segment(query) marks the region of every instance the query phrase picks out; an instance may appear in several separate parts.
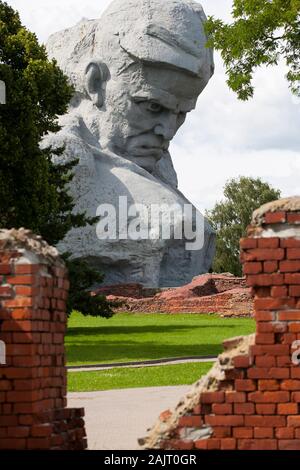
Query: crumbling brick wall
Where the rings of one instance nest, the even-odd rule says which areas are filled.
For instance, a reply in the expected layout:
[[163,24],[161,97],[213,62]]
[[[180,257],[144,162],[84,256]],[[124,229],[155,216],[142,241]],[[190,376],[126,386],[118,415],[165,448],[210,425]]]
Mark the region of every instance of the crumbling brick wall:
[[66,375],[64,341],[66,326],[66,302],[69,285],[65,265],[54,248],[48,246],[42,239],[23,229],[18,230],[0,230],[0,340],[5,346],[5,364],[0,364],[0,449],[46,449],[82,450],[86,448],[84,421],[84,409],[66,409]]
[[146,438],[139,440],[144,448],[176,449],[267,450],[300,450],[300,367],[298,359],[300,332],[300,197],[281,200],[265,205],[254,213],[252,223],[248,230],[248,238],[241,239],[241,255],[248,286],[251,286],[254,299],[256,326],[256,334],[248,337],[235,338],[224,343],[225,351],[219,358],[209,373],[195,384],[188,395],[180,402],[174,412],[168,411],[162,413],[159,419]]

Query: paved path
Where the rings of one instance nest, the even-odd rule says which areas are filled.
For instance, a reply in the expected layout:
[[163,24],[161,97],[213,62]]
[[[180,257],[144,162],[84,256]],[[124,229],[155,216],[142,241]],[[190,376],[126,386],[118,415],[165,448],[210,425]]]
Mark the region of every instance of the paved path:
[[189,386],[172,386],[168,387],[156,387],[116,390],[97,392],[68,393],[68,407],[84,407],[86,415],[85,419],[88,438],[89,450],[131,450],[138,449],[137,439],[145,435],[147,428],[151,427],[155,422],[160,413],[166,409],[175,407],[182,396],[189,390]]
[[69,366],[68,369],[69,372],[75,372],[96,371],[107,370],[115,368],[149,367],[175,364],[194,363],[202,363],[213,362],[217,360],[217,356],[195,356],[191,357],[172,358],[153,360],[120,363],[100,364],[80,366]]

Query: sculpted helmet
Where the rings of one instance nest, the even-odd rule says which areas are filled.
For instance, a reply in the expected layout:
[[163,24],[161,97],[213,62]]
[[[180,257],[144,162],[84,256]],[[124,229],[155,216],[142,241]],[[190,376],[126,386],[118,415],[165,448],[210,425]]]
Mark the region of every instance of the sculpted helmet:
[[108,65],[118,76],[132,64],[139,62],[144,63],[163,64],[180,69],[200,78],[203,82],[203,89],[206,85],[214,72],[213,54],[212,50],[206,47],[207,38],[204,28],[206,17],[201,5],[193,1],[187,0],[114,0],[98,20],[88,20],[84,19],[74,27],[64,31],[63,47],[61,43],[61,33],[52,35],[47,45],[47,49],[50,56],[55,57],[58,63],[73,82],[77,91],[83,88],[83,77],[85,68],[88,62],[94,59],[100,60]]

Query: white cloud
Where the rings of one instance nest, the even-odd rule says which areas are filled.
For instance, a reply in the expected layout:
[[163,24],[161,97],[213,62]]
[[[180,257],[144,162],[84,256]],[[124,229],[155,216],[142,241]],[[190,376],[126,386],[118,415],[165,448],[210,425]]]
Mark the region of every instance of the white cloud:
[[[199,99],[196,111],[190,115],[172,144],[171,150],[175,166],[178,173],[180,188],[200,209],[211,208],[217,199],[222,198],[222,188],[229,178],[241,175],[260,177],[281,189],[284,195],[300,194],[300,156],[299,152],[300,140],[299,126],[300,102],[291,96],[284,76],[285,70],[283,65],[273,68],[259,70],[255,76],[255,97],[247,102],[240,102],[226,85],[226,77],[220,57],[216,54],[216,71],[215,75]],[[83,17],[91,18],[98,17],[111,1],[108,0],[7,0],[8,3],[19,11],[23,22],[29,29],[35,32],[41,41],[45,41],[50,34],[64,28],[72,26]],[[202,0],[202,4],[207,14],[229,20],[232,0]]]

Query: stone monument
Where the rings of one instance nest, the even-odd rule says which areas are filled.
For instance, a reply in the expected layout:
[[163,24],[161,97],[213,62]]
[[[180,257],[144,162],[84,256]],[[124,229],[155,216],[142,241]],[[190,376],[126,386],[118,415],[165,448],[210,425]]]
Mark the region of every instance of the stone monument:
[[[182,208],[190,203],[178,189],[177,177],[167,148],[189,112],[195,108],[198,97],[207,84],[214,71],[212,51],[205,46],[207,39],[204,31],[205,15],[200,4],[189,0],[115,0],[99,19],[93,20],[84,19],[74,27],[51,35],[47,45],[48,56],[56,58],[58,64],[69,77],[76,90],[67,114],[60,118],[61,132],[45,136],[42,145],[55,148],[65,145],[65,152],[57,164],[79,158],[70,190],[76,202],[75,211],[86,211],[88,216],[104,215],[99,208],[109,204],[116,209],[116,216],[120,216],[120,199],[129,206],[136,205],[150,209],[154,205],[165,207],[159,215],[160,219],[152,215],[153,221],[162,225],[166,218],[166,207],[175,207],[170,226],[170,236],[165,238],[161,235],[134,239],[121,236],[121,228],[117,225],[115,237],[103,238],[95,225],[70,231],[57,248],[72,253],[74,257],[87,259],[91,264],[105,274],[105,284],[139,282],[146,286],[177,286],[189,282],[195,276],[208,271],[212,263],[215,234],[208,223],[194,207],[192,215],[186,215]],[[201,220],[198,237],[202,242],[197,249],[187,249],[187,237],[176,238],[176,229],[188,221],[194,229],[195,222]],[[139,215],[140,225],[150,220],[140,210]]]

